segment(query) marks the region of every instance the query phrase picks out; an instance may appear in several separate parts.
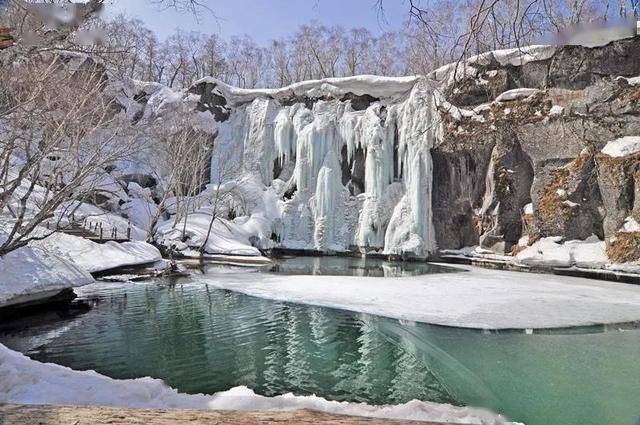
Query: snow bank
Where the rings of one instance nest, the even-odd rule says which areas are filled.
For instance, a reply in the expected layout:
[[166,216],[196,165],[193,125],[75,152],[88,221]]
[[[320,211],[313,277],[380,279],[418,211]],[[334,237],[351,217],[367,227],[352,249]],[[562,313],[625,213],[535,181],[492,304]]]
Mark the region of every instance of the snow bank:
[[86,271],[93,272],[103,271],[124,266],[130,266],[151,263],[162,259],[161,254],[157,248],[145,242],[140,241],[117,243],[112,241],[101,244],[87,239],[62,233],[55,233],[46,239],[37,243],[42,248],[74,263]]
[[[186,226],[182,219],[176,227],[172,222],[167,222],[158,227],[155,238],[158,243],[167,247],[176,249],[186,256],[199,256],[198,250],[207,235],[208,228],[210,223],[211,215],[204,213],[192,213],[187,217]],[[252,235],[252,231],[246,231],[242,226],[235,222],[217,218],[205,246],[205,254],[229,254],[247,256],[261,256],[260,251],[251,245],[249,239]],[[183,227],[186,240],[182,241]]]
[[[589,279],[540,274],[501,271],[455,266],[460,272],[396,278],[333,276],[295,276],[239,273],[225,275],[223,279],[214,272],[196,278],[198,284],[205,284],[222,289],[234,290],[248,295],[281,301],[324,306],[394,318],[448,326],[484,329],[532,329],[579,326],[640,320],[640,286],[596,281]],[[580,254],[585,260],[587,254]]]
[[65,289],[88,284],[93,282],[92,276],[76,265],[57,256],[38,248],[30,247],[24,247],[0,257],[0,307],[50,297]]
[[338,414],[405,420],[448,422],[463,424],[503,424],[505,419],[484,410],[414,400],[402,405],[374,406],[358,403],[336,402],[313,396],[304,397],[288,394],[271,398],[258,395],[246,387],[239,387],[212,395],[190,395],[177,392],[158,379],[146,378],[131,380],[115,380],[91,371],[77,371],[57,365],[37,362],[0,344],[0,403],[75,405],[91,405],[138,408],[171,408],[255,411],[259,410],[278,411],[309,409]]
[[518,253],[516,257],[516,262],[528,266],[569,267],[577,267],[599,269],[611,262],[606,253],[606,246],[604,241],[600,241],[596,236],[592,236],[584,241],[577,240],[560,243],[562,237],[552,237],[542,238],[531,246]]
[[634,154],[640,151],[640,136],[627,136],[608,142],[602,150],[601,152],[606,155],[613,157],[623,157],[629,155]]
[[640,85],[640,76],[636,77],[627,78],[622,76],[620,76],[616,78],[616,82],[618,80],[622,80],[626,81],[629,85],[633,86]]

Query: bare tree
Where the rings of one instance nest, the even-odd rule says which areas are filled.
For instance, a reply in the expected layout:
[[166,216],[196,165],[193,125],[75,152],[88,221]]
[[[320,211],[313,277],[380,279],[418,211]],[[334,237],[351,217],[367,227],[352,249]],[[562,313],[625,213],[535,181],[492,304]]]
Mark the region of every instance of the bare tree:
[[127,136],[128,122],[117,110],[114,99],[104,94],[104,69],[90,59],[55,52],[33,57],[24,57],[10,69],[2,68],[0,72],[0,89],[10,101],[0,104],[0,124],[5,130],[0,137],[0,215],[10,218],[5,223],[6,236],[0,245],[0,256],[24,246],[33,240],[47,237],[39,226],[54,216],[58,224],[69,215],[68,209],[80,204],[68,202],[72,200],[81,202],[89,198],[108,167],[136,151],[133,137]]

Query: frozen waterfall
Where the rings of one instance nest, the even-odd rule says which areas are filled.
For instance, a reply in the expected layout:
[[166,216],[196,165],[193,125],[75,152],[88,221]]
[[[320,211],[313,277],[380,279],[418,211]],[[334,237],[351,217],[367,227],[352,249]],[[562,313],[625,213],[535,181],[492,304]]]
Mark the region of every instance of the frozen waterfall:
[[[249,199],[248,214],[271,218],[272,226],[269,233],[278,237],[270,244],[285,248],[337,251],[356,249],[402,255],[426,256],[435,249],[430,206],[432,178],[430,150],[434,142],[436,123],[432,91],[426,79],[402,79],[391,85],[393,92],[386,93],[383,86],[388,82],[372,79],[368,83],[371,92],[380,97],[367,96],[367,103],[353,101],[366,89],[367,80],[351,86],[347,83],[327,88],[326,83],[306,90],[303,97],[285,102],[280,99],[292,88],[275,91],[244,90],[227,121],[219,123],[212,163],[212,181],[220,173],[220,163],[232,169],[236,180],[244,182],[240,187]],[[276,205],[277,211],[263,211]],[[233,94],[225,93],[233,104]]]

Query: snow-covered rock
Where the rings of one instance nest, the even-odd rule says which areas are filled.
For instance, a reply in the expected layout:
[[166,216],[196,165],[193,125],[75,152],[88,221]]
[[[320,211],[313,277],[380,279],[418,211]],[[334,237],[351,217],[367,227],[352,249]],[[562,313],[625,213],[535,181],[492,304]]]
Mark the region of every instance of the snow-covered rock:
[[[186,226],[183,219],[176,226],[171,222],[167,222],[160,226],[156,234],[156,241],[160,244],[179,251],[186,256],[199,256],[198,250],[203,243],[207,234],[211,218],[211,214],[201,213],[191,213],[186,220]],[[205,244],[205,254],[229,254],[247,256],[257,256],[261,255],[259,250],[250,243],[249,239],[252,235],[250,219],[241,224],[222,219],[215,219],[210,235]],[[186,238],[183,242],[183,230]]]
[[562,237],[549,237],[541,239],[517,254],[516,259],[518,263],[530,266],[563,267],[570,267],[575,266],[585,268],[599,269],[611,262],[606,254],[606,249],[605,242],[600,240],[595,235],[583,241],[578,240],[561,243]]
[[55,233],[44,240],[36,243],[48,252],[54,253],[88,272],[95,272],[108,270],[124,266],[131,266],[152,263],[162,259],[161,254],[157,248],[145,242],[138,241],[118,243],[112,241],[101,244],[87,239],[62,233]]
[[602,150],[601,152],[606,155],[613,157],[622,157],[634,154],[640,151],[640,136],[627,136],[608,142]]
[[330,401],[316,396],[297,396],[290,394],[273,397],[259,396],[246,387],[238,387],[212,395],[192,395],[181,393],[169,387],[161,380],[149,378],[126,380],[115,380],[91,371],[76,371],[62,366],[37,362],[0,344],[0,403],[71,405],[90,405],[141,408],[177,408],[207,410],[212,409],[250,411],[262,410],[281,411],[309,409],[338,414],[382,418],[465,424],[504,424],[504,418],[482,409],[455,406],[414,400],[401,405],[373,406],[367,404]]
[[4,256],[0,257],[0,307],[34,301],[50,297],[55,295],[64,289],[85,285],[94,281],[89,273],[75,264],[36,247],[25,247],[11,252]]

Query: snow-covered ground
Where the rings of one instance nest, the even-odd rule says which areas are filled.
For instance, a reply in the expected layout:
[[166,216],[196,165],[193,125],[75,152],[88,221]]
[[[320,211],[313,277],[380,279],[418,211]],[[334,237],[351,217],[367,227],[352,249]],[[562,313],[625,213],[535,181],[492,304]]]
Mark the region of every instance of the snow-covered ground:
[[236,410],[251,411],[263,410],[280,411],[303,409],[310,409],[338,414],[407,420],[451,422],[461,424],[503,424],[504,419],[485,410],[419,401],[415,400],[401,405],[373,406],[358,403],[336,402],[313,396],[296,396],[290,394],[274,397],[259,396],[246,387],[238,387],[212,395],[191,395],[179,393],[160,380],[149,378],[130,380],[115,380],[91,371],[76,371],[62,366],[37,362],[0,344],[0,403],[72,405],[91,405],[142,408],[170,408]]
[[[210,214],[198,212],[189,214],[185,228],[186,241],[182,242],[183,222],[176,226],[169,222],[162,224],[156,233],[156,241],[161,245],[178,250],[185,256],[199,257],[199,249],[206,237],[211,218]],[[249,256],[261,256],[260,251],[251,245],[249,238],[253,233],[246,231],[242,225],[228,220],[217,219],[214,223],[210,234],[205,244],[205,253],[210,254],[223,254]],[[242,217],[248,219],[250,217]]]
[[244,273],[227,274],[223,277],[213,273],[195,278],[214,287],[232,290],[262,298],[343,309],[388,317],[448,326],[489,329],[530,329],[581,326],[608,323],[616,323],[640,320],[640,286],[598,281],[581,278],[539,274],[489,270],[475,267],[453,266],[459,269],[459,273],[431,274],[411,277],[391,278],[335,276],[292,276],[257,273],[250,274]]

